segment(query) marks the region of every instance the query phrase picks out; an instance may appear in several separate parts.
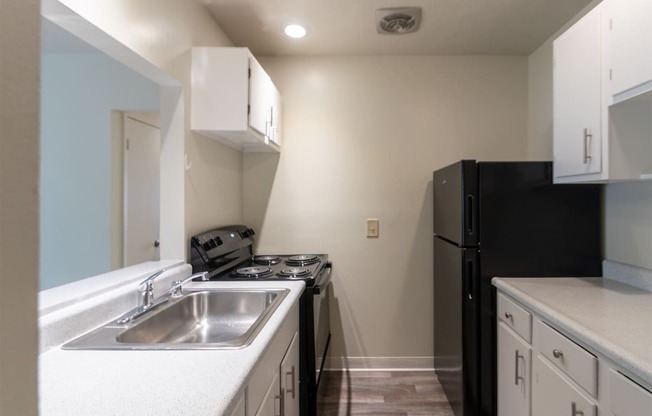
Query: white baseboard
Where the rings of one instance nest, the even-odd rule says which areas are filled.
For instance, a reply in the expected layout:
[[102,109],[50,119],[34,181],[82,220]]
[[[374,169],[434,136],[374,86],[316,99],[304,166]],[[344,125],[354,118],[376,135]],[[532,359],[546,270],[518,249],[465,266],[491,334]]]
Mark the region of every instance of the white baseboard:
[[434,357],[430,356],[428,357],[328,357],[325,366],[325,370],[338,371],[342,370],[359,371],[396,371],[400,370],[404,371],[408,370],[413,371],[434,371]]

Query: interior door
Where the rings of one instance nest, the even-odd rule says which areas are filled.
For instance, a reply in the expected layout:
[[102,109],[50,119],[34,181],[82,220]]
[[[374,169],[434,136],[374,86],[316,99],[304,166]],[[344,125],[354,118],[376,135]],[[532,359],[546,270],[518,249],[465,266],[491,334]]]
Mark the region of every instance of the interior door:
[[124,136],[125,140],[124,165],[124,176],[125,182],[124,197],[125,210],[124,233],[124,267],[148,261],[158,260],[160,255],[159,249],[160,205],[160,131],[158,127],[126,115],[124,119]]

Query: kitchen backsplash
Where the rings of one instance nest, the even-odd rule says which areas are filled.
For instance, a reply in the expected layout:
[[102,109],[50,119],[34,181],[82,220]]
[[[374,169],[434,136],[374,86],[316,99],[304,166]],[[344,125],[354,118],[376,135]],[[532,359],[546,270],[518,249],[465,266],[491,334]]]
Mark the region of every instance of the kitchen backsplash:
[[610,279],[614,280],[652,292],[652,270],[642,268],[608,260],[603,260],[603,276]]

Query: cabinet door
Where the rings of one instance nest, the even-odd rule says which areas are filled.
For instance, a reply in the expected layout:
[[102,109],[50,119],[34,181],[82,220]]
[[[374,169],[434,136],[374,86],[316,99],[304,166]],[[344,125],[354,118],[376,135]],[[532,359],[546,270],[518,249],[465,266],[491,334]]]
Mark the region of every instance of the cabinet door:
[[284,411],[283,416],[299,416],[300,403],[299,402],[299,340],[296,332],[280,366],[281,386],[281,394],[284,394]]
[[519,337],[507,328],[507,326],[501,321],[498,326],[498,415],[503,416],[526,416],[530,414],[531,374],[531,362],[532,348]]
[[601,172],[601,144],[602,134],[601,130],[602,94],[602,48],[601,40],[602,26],[602,10],[600,4],[554,41],[553,98],[553,132],[554,154],[554,174],[556,178],[597,173]]
[[279,395],[280,390],[280,386],[278,373],[276,373],[265,394],[259,408],[255,414],[257,416],[283,416],[281,406],[282,396]]
[[249,124],[251,128],[268,137],[272,119],[271,109],[272,109],[273,92],[275,88],[270,78],[265,72],[261,65],[252,57],[250,57],[250,77],[249,100]]
[[613,369],[609,370],[610,411],[616,416],[627,416],[652,415],[652,393],[632,381]]
[[607,22],[607,30],[605,38],[606,61],[610,72],[609,89],[610,95],[615,95],[644,84],[652,80],[652,55],[649,50],[652,43],[652,26],[650,22],[652,18],[652,0],[609,0],[604,2],[605,14]]
[[532,416],[570,415],[597,416],[597,406],[577,388],[573,386],[556,371],[551,365],[547,363],[545,358],[538,355],[534,362],[533,369],[532,398]]
[[239,399],[237,404],[235,408],[230,415],[231,416],[246,416],[245,410],[245,406],[244,395],[242,395]]
[[272,89],[271,112],[271,122],[270,131],[269,135],[271,140],[275,143],[280,146],[282,138],[281,128],[282,106],[281,95],[274,85],[271,86]]

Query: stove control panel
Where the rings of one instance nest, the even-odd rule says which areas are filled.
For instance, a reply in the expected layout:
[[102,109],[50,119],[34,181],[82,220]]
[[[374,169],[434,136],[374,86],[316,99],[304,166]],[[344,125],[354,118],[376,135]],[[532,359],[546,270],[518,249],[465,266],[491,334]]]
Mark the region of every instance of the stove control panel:
[[222,269],[226,268],[251,256],[252,252],[254,230],[243,225],[234,225],[219,228],[207,231],[192,237],[190,241],[191,262],[194,272],[208,271],[212,274],[217,273]]

